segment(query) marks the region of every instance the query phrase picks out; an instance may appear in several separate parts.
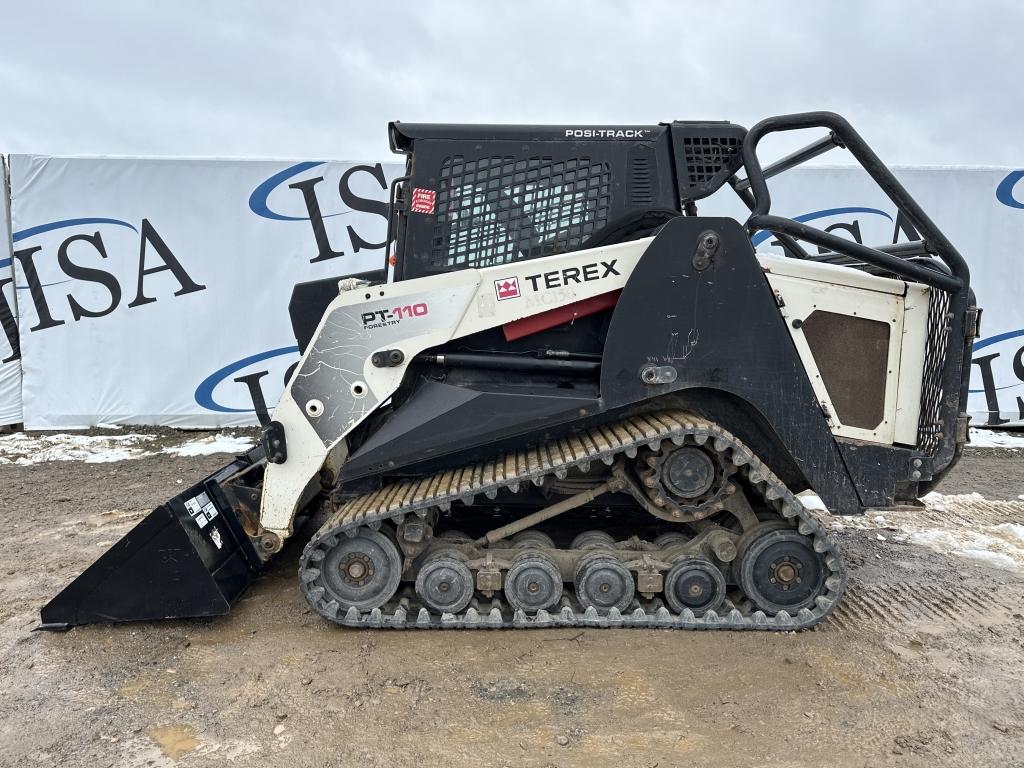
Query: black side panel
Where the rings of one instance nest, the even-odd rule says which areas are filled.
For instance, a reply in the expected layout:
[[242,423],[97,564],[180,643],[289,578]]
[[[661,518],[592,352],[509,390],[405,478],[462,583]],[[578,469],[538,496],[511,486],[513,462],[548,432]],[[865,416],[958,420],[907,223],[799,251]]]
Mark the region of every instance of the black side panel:
[[382,269],[352,275],[335,277],[300,283],[294,286],[288,309],[294,335],[301,352],[304,353],[308,344],[315,334],[316,329],[328,306],[339,293],[339,282],[344,276],[365,280],[372,284],[377,284],[386,281],[386,274]]
[[[763,415],[790,452],[797,466],[830,508],[839,513],[857,513],[862,506],[846,466],[825,419],[768,284],[742,227],[730,218],[679,218],[670,221],[643,255],[623,291],[613,315],[605,347],[600,390],[607,411],[690,388],[724,389],[749,403]],[[703,272],[694,267],[698,246],[706,232],[716,232],[721,244]],[[674,367],[677,377],[673,383],[645,384],[640,371],[649,365]]]
[[580,418],[581,411],[585,414],[594,412],[598,403],[593,399],[567,395],[564,390],[535,388],[490,386],[488,391],[427,381],[351,456],[340,472],[340,480],[344,482],[398,468],[414,466],[417,474],[433,471],[437,460],[443,459],[446,466],[454,466],[492,456],[503,449],[500,441],[522,435],[544,436],[546,431],[561,423]]

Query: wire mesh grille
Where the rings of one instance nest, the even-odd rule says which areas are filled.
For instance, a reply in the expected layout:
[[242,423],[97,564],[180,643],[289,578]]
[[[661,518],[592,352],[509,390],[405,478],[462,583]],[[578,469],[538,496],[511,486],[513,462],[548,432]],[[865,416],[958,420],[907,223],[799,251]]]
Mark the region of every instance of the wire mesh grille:
[[451,156],[442,163],[430,260],[430,266],[440,269],[495,266],[573,249],[608,221],[611,205],[611,172],[608,164],[582,157],[556,161],[550,157],[516,158],[512,156],[496,156],[467,160],[462,156]]
[[926,342],[921,402],[918,431],[918,448],[927,453],[933,453],[938,449],[941,439],[941,407],[944,393],[942,379],[949,335],[949,313],[950,299],[948,293],[932,288],[930,295],[928,318],[928,333]]
[[723,136],[705,136],[701,137],[684,137],[685,155],[687,159],[689,183],[691,187],[710,183],[718,173],[730,163],[741,147],[741,142],[738,138]]

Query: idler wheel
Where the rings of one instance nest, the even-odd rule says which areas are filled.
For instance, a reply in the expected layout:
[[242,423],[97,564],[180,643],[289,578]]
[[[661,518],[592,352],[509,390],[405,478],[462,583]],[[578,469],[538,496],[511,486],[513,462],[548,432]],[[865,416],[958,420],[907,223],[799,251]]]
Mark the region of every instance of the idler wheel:
[[510,544],[513,549],[531,548],[544,549],[551,549],[555,548],[555,544],[552,538],[543,532],[536,530],[527,530],[519,533],[512,537]]
[[710,560],[699,556],[688,555],[677,558],[664,578],[664,598],[674,612],[680,612],[688,608],[697,617],[720,607],[726,596],[726,587],[725,580],[721,572]]
[[610,555],[596,552],[581,557],[577,564],[574,581],[577,599],[584,609],[592,606],[600,612],[604,613],[614,607],[623,612],[632,604],[635,593],[635,583],[631,573],[622,562]]
[[816,597],[823,593],[826,571],[823,555],[814,551],[812,539],[790,528],[781,529],[768,523],[753,529],[742,537],[739,544],[736,571],[741,588],[758,608],[770,614],[785,610],[791,614],[814,606]]
[[459,613],[467,607],[474,594],[474,584],[472,572],[464,562],[446,553],[441,553],[429,557],[418,573],[415,584],[415,590],[421,601],[431,610],[437,613]]
[[393,597],[398,588],[402,571],[402,559],[398,549],[389,537],[382,532],[362,527],[354,537],[343,537],[325,556],[322,568],[322,582],[327,593],[337,601],[343,611],[351,607],[363,612],[381,607]]
[[578,534],[572,541],[570,545],[570,549],[578,550],[595,549],[607,549],[615,547],[615,539],[609,534],[603,531],[597,530],[589,530]]
[[561,574],[556,564],[547,556],[537,550],[528,550],[518,554],[506,575],[504,589],[506,600],[515,609],[520,609],[527,613],[535,613],[540,610],[550,608],[557,604],[562,595],[563,587]]

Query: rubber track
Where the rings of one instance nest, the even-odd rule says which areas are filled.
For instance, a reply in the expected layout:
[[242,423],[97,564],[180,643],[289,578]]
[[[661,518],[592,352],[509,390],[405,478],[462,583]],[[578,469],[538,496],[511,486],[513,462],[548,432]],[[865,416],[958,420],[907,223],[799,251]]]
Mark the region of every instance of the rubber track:
[[[531,449],[507,453],[491,461],[444,471],[428,477],[397,482],[352,500],[340,507],[305,546],[300,561],[300,586],[310,605],[323,617],[342,626],[405,629],[596,627],[761,630],[791,631],[811,628],[831,614],[845,589],[845,574],[839,551],[824,529],[779,478],[739,440],[718,425],[683,411],[664,411],[629,418]],[[446,512],[456,500],[470,506],[479,494],[493,500],[501,488],[516,492],[527,483],[541,485],[550,475],[562,480],[573,467],[585,472],[596,460],[610,466],[621,454],[633,459],[642,446],[657,451],[665,439],[680,446],[688,437],[721,453],[727,453],[749,484],[783,518],[797,520],[799,533],[813,537],[814,550],[825,555],[826,589],[813,606],[793,615],[784,611],[772,616],[758,610],[746,615],[726,601],[722,611],[695,617],[690,610],[674,615],[657,598],[631,612],[600,615],[592,608],[582,612],[565,597],[560,611],[539,611],[531,617],[518,610],[514,614],[498,600],[489,601],[489,608],[476,602],[460,615],[435,615],[422,608],[416,612],[407,598],[395,598],[384,608],[361,614],[354,606],[342,613],[336,600],[325,600],[325,588],[315,583],[320,573],[317,564],[342,535],[352,535],[361,525],[377,529],[386,520],[398,524],[408,513],[424,516],[435,506]]]

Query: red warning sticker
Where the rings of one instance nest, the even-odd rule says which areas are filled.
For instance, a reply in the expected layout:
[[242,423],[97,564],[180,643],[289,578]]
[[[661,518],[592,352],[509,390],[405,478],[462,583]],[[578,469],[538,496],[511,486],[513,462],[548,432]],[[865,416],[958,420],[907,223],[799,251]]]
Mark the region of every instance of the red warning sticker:
[[412,194],[411,206],[410,210],[415,213],[428,214],[433,214],[435,211],[436,197],[436,191],[422,188],[414,188]]

